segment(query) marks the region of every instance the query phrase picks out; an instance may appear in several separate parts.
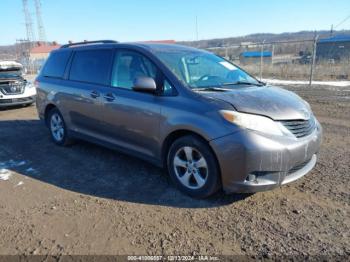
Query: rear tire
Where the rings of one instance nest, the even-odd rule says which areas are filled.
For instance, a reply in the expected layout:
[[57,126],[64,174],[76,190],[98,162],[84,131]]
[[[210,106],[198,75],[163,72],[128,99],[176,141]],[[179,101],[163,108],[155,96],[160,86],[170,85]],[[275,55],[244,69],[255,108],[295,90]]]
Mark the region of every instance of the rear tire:
[[56,145],[63,146],[67,146],[71,144],[73,140],[69,138],[65,122],[62,115],[57,108],[54,108],[49,111],[47,121],[50,132],[51,137],[53,141]]
[[194,198],[206,198],[218,191],[221,185],[220,174],[216,158],[208,144],[197,136],[189,135],[177,139],[170,147],[167,158],[167,165],[169,174],[176,187],[182,192]]

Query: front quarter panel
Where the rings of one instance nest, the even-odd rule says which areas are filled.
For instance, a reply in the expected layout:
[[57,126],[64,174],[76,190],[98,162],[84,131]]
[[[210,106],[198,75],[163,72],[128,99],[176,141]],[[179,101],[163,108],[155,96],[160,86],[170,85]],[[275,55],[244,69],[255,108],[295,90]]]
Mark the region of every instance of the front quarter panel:
[[215,100],[204,98],[202,96],[194,94],[193,96],[189,97],[184,96],[168,97],[164,97],[161,102],[161,115],[162,119],[160,123],[160,142],[163,143],[167,136],[173,132],[180,130],[190,131],[198,134],[208,141],[236,132],[239,128],[223,119],[218,110],[224,109],[233,110],[232,106],[227,103]]

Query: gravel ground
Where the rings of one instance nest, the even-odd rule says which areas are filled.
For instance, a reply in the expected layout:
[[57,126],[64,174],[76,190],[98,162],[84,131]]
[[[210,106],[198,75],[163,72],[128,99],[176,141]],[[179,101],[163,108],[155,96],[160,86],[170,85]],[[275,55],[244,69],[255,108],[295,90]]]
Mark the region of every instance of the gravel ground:
[[272,191],[248,195],[239,194],[227,195],[220,193],[206,200],[193,200],[174,189],[164,171],[140,160],[87,143],[80,142],[68,148],[57,147],[50,140],[47,131],[38,119],[35,107],[0,110],[0,254],[110,254],[119,254],[185,255],[194,254],[229,255],[247,255],[251,257],[298,256],[311,258],[320,255],[328,258],[349,259],[350,255],[350,171],[350,90],[325,87],[288,87],[309,101],[324,130],[324,138],[317,165],[312,172],[300,180]]

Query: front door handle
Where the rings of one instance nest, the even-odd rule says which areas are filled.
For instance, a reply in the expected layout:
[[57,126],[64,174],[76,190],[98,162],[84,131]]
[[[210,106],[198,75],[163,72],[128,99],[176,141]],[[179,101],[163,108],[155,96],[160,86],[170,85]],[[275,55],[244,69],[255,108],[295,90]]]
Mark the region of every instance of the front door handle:
[[94,91],[91,92],[90,95],[92,98],[96,98],[100,97],[100,93],[94,90]]
[[111,102],[115,100],[115,96],[111,93],[107,93],[109,94],[104,95],[104,99],[108,101],[109,102]]

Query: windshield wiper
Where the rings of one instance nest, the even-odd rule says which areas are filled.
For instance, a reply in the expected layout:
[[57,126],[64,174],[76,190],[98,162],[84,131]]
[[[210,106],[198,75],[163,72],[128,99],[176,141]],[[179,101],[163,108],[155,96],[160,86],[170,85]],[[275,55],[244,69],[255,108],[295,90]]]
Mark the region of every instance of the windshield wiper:
[[192,88],[192,90],[197,91],[216,91],[218,92],[231,91],[226,88],[214,87],[203,87],[201,88]]
[[228,83],[224,83],[223,86],[228,85],[246,85],[257,86],[261,86],[265,84],[261,82],[255,83],[243,81],[236,81],[238,82]]

